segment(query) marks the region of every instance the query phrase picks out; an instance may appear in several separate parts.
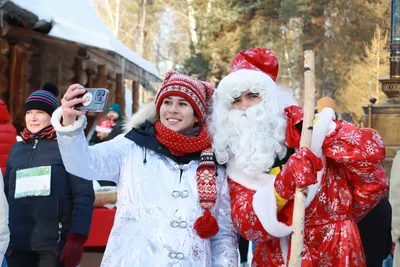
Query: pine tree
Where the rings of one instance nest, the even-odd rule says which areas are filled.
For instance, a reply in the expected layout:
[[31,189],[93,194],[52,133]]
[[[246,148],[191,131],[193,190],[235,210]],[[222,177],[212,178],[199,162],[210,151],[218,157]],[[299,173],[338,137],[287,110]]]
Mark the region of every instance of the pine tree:
[[381,91],[378,79],[388,75],[389,71],[389,59],[388,44],[389,46],[388,32],[376,26],[374,37],[370,45],[365,45],[365,54],[359,61],[352,65],[349,74],[349,80],[347,86],[338,90],[337,95],[337,99],[340,106],[340,111],[348,111],[358,123],[363,119],[364,114],[362,106],[369,104],[369,98],[373,97],[377,98],[377,103],[386,101],[386,95]]

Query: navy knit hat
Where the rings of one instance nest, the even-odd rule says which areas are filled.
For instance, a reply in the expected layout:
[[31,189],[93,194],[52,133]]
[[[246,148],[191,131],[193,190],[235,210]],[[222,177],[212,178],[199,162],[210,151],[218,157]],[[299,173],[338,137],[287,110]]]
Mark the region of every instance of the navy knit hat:
[[27,98],[24,106],[25,112],[34,109],[41,110],[47,113],[51,116],[52,114],[60,105],[57,99],[59,92],[57,86],[50,82],[45,82],[40,89],[34,92]]

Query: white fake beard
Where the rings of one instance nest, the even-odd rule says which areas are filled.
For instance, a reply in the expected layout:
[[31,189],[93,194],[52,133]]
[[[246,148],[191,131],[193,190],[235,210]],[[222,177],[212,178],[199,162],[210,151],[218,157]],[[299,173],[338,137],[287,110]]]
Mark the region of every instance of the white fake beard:
[[251,175],[256,175],[271,169],[277,156],[281,159],[286,155],[286,147],[284,143],[287,123],[284,118],[283,113],[270,107],[264,101],[259,104],[252,106],[245,111],[237,110],[230,110],[224,120],[212,122],[213,134],[213,146],[217,160],[220,164],[224,164],[230,161],[238,168]]

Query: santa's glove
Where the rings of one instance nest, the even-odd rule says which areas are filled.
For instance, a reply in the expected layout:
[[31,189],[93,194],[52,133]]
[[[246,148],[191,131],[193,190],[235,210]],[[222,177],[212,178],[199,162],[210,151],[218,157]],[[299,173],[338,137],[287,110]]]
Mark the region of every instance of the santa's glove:
[[60,260],[64,262],[64,266],[67,267],[74,267],[78,266],[83,256],[84,244],[87,238],[79,234],[72,233],[68,233],[66,239],[66,243],[62,251]]
[[307,148],[303,147],[298,150],[298,151],[291,155],[288,161],[284,166],[281,172],[277,176],[275,180],[275,190],[277,194],[281,197],[285,199],[290,199],[294,196],[296,188],[302,188],[317,183],[317,172],[323,169],[323,161]]

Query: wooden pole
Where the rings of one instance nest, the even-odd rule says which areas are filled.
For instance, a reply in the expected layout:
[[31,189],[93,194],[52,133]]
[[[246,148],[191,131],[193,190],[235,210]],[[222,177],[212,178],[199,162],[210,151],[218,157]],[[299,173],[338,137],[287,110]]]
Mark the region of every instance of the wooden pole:
[[[310,50],[306,50],[304,53],[304,115],[302,131],[300,143],[300,147],[309,147],[310,149],[315,105],[315,96],[316,92],[315,79],[315,61],[314,52]],[[293,232],[291,241],[291,245],[289,267],[301,267],[303,252],[304,230],[304,223],[306,203],[306,199],[308,195],[308,188],[297,188],[295,194],[293,218]]]

